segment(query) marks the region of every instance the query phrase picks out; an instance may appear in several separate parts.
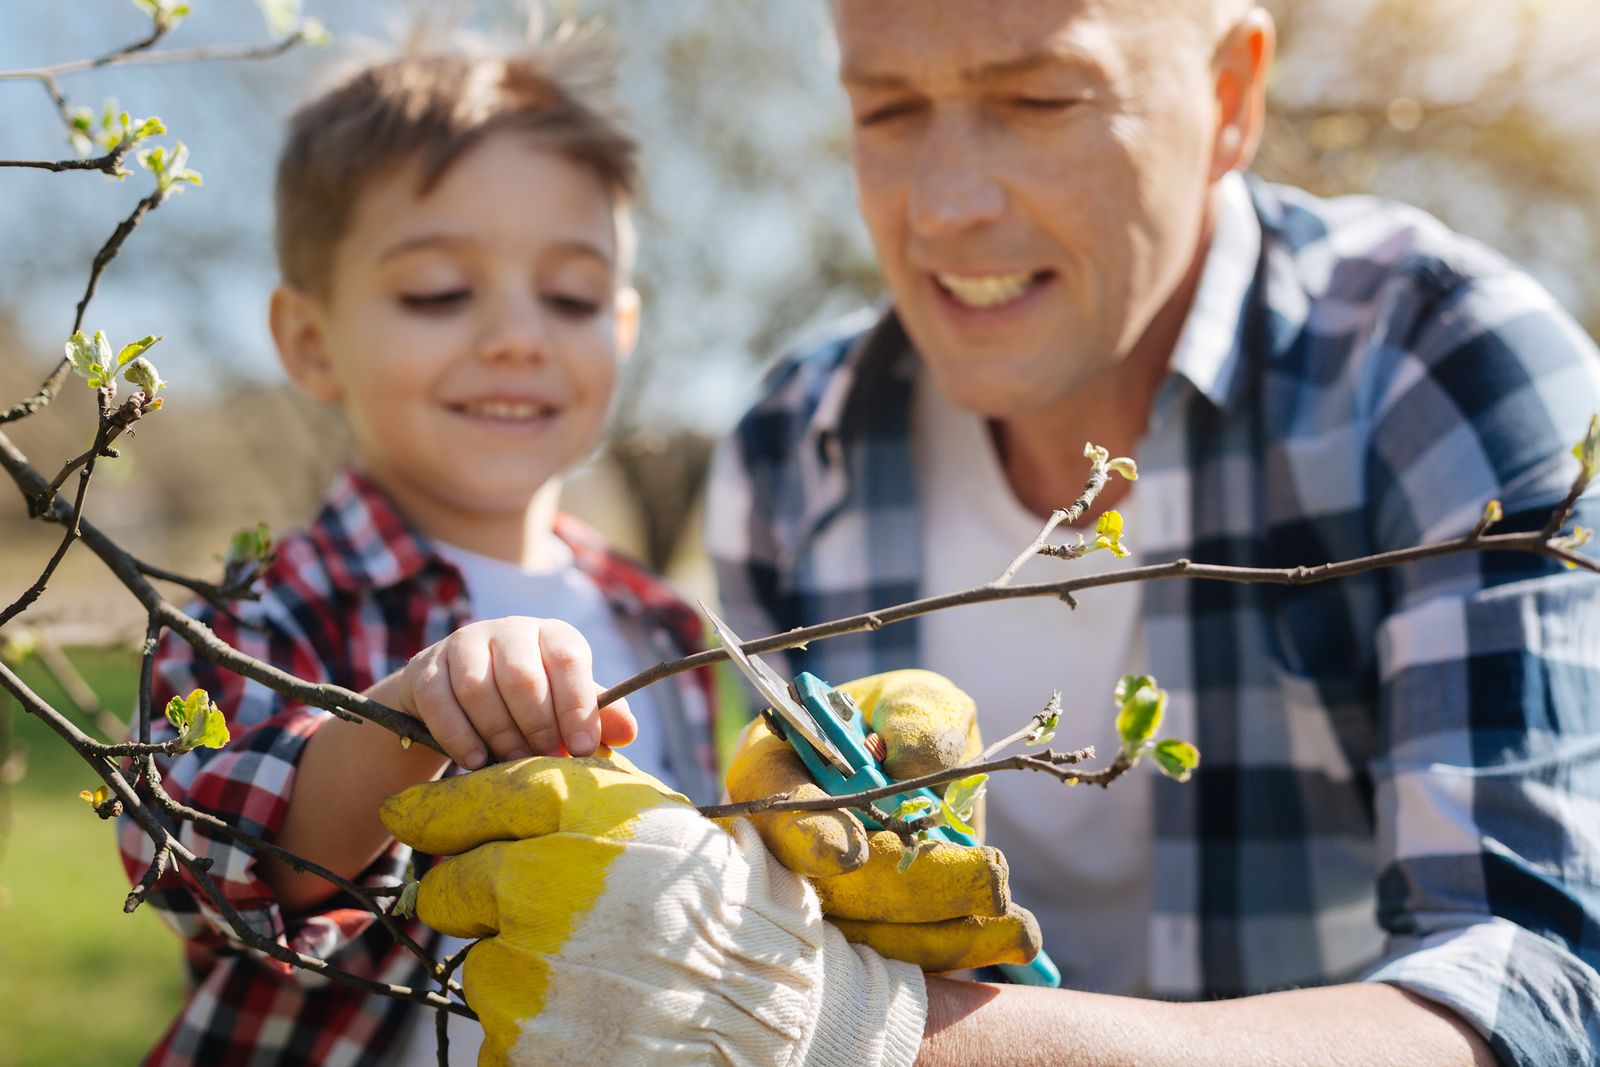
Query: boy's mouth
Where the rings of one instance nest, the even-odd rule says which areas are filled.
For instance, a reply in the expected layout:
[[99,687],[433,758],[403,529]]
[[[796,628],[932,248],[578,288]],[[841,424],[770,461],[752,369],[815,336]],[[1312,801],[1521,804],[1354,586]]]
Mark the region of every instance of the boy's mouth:
[[505,399],[499,398],[467,401],[448,405],[452,410],[468,417],[506,423],[530,423],[547,419],[557,414],[559,409],[554,405],[537,401]]

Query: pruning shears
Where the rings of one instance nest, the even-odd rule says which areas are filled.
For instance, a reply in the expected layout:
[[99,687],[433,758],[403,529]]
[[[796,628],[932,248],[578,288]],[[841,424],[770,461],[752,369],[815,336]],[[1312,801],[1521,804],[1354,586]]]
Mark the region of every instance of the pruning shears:
[[[790,682],[754,655],[744,653],[741,640],[711,609],[701,606],[734,663],[768,706],[762,714],[771,730],[795,749],[816,783],[832,796],[844,796],[892,784],[883,770],[884,742],[867,728],[864,716],[849,695],[810,673],[802,672]],[[997,964],[1007,981],[1019,984],[1058,988],[1061,974],[1043,950],[1028,964]],[[884,806],[889,811],[914,798],[926,799],[932,810],[938,810],[942,799],[929,788],[915,788],[885,799]],[[975,837],[946,825],[926,830],[928,837],[975,847]],[[883,829],[880,823],[861,812],[862,821],[869,829]]]

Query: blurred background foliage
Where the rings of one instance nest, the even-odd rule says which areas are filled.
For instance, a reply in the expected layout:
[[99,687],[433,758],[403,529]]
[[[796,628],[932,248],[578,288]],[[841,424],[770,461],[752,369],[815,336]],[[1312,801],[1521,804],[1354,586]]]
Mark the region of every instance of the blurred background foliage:
[[[646,326],[609,449],[572,482],[571,508],[697,592],[707,584],[694,521],[709,441],[732,424],[767,364],[787,345],[880,295],[848,174],[845,111],[834,81],[825,0],[757,4],[742,0],[549,0],[547,16],[599,15],[613,26],[623,52],[618,90],[643,140],[646,195],[639,219]],[[307,0],[336,38],[332,51],[300,51],[270,62],[110,69],[65,80],[71,103],[96,107],[111,96],[137,115],[156,114],[190,146],[207,185],[152,214],[107,273],[86,325],[120,340],[161,332],[167,404],[97,475],[88,514],[144,559],[195,574],[215,573],[229,531],[264,519],[280,529],[302,522],[346,447],[335,422],[281,385],[264,321],[274,274],[269,235],[271,165],[285,117],[296,101],[347,63],[395,46],[427,11],[435,39],[456,21],[493,40],[513,40],[526,20],[522,0],[416,4],[370,0]],[[1600,14],[1592,0],[1275,0],[1281,45],[1259,173],[1325,194],[1370,193],[1411,201],[1523,263],[1594,333],[1600,324],[1600,63]],[[0,702],[0,1066],[132,1063],[164,1026],[179,987],[176,945],[151,914],[122,915],[123,884],[108,830],[75,797],[92,780],[64,747]],[[6,170],[0,200],[0,406],[30,394],[57,359],[94,252],[143,191],[96,175]],[[131,702],[133,653],[85,648],[131,638],[140,615],[87,552],[77,551],[27,616],[44,645],[10,647],[42,694],[109,731]],[[148,24],[125,0],[9,0],[0,11],[0,71],[90,56],[142,35]],[[60,159],[70,154],[60,124],[36,83],[0,80],[0,156]],[[6,430],[47,471],[89,442],[93,395],[76,383],[48,411]],[[0,598],[8,601],[39,573],[57,533],[27,521],[18,494],[0,491]],[[168,46],[265,40],[261,14],[248,0],[199,0]]]

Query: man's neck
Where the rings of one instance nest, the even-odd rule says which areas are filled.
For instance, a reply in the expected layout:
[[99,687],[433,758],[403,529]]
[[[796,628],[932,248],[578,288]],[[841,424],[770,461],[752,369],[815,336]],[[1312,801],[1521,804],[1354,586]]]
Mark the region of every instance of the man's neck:
[[[1041,518],[1071,504],[1083,492],[1087,470],[1082,456],[1085,442],[1107,449],[1112,456],[1132,456],[1147,427],[1157,392],[1164,380],[1200,284],[1215,225],[1219,195],[1214,187],[1195,256],[1177,288],[1127,355],[1052,405],[1016,418],[991,420],[988,426],[1008,482],[1018,501]],[[1129,482],[1113,477],[1096,501],[1103,508],[1114,507],[1130,490]]]

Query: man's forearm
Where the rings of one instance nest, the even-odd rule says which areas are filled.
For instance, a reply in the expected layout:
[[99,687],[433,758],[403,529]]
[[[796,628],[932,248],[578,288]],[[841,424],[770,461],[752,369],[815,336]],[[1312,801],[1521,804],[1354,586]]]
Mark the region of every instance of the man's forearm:
[[1131,1064],[1236,1067],[1293,1064],[1430,1067],[1494,1067],[1497,1061],[1486,1043],[1465,1021],[1442,1007],[1385,984],[1362,983],[1261,995],[1224,1001],[1179,1004],[1061,990],[985,985],[930,978],[928,1020],[918,1067],[952,1067],[975,1064],[1052,1065],[1067,1063],[1089,1067]]

